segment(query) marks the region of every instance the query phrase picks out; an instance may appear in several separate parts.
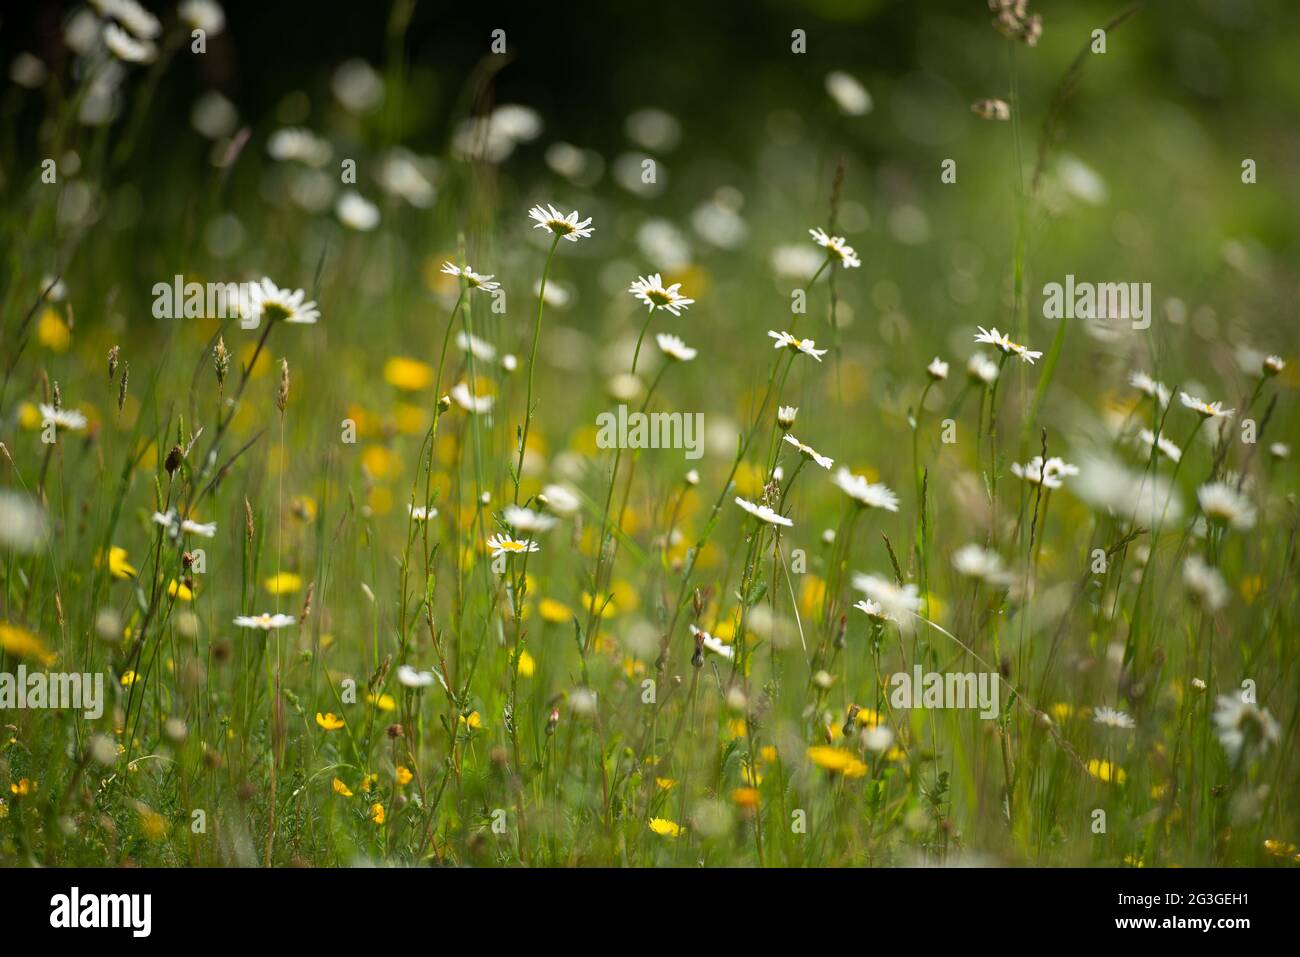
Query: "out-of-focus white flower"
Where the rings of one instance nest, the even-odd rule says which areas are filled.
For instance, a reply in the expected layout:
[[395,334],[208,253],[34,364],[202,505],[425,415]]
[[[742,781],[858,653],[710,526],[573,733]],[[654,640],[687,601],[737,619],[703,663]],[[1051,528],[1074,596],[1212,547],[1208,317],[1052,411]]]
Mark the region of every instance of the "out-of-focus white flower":
[[885,485],[871,482],[865,477],[853,474],[846,468],[842,468],[835,474],[834,481],[836,486],[858,504],[866,507],[879,508],[894,512],[899,511],[899,500],[897,495]]
[[340,195],[336,204],[336,213],[341,222],[350,229],[363,232],[370,231],[377,227],[381,219],[379,208],[355,191],[347,191]]

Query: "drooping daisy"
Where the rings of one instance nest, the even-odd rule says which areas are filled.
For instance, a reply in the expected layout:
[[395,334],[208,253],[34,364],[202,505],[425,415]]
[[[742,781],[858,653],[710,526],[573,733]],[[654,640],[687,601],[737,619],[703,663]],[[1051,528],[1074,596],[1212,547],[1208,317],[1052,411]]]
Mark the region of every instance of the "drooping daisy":
[[1255,525],[1256,513],[1249,499],[1232,485],[1225,482],[1212,482],[1201,486],[1197,491],[1197,498],[1202,511],[1210,522],[1242,531],[1248,530]]
[[264,319],[270,322],[279,320],[294,324],[315,324],[321,316],[314,301],[304,302],[305,291],[277,287],[269,278],[264,277],[260,282],[250,284],[248,298],[245,304],[245,316],[259,321]]
[[1148,397],[1158,399],[1160,406],[1167,406],[1172,395],[1169,388],[1142,371],[1135,371],[1130,374],[1129,382],[1131,386]]
[[734,656],[734,648],[705,631],[692,624],[689,627],[692,635],[696,640],[698,646],[731,661]]
[[556,525],[558,520],[553,516],[534,511],[525,507],[510,505],[504,509],[503,518],[509,526],[521,532],[532,533],[539,533],[548,531]]
[[1093,710],[1093,720],[1097,723],[1111,728],[1129,730],[1137,727],[1134,719],[1126,713],[1106,706],[1101,706]]
[[1036,456],[1025,465],[1011,464],[1011,472],[1024,481],[1050,489],[1062,488],[1064,477],[1079,475],[1079,468],[1057,457],[1051,457],[1044,463],[1041,456]]
[[735,502],[745,511],[764,522],[770,524],[788,527],[793,527],[793,521],[781,515],[770,507],[753,503],[741,497],[736,497]]
[[515,554],[531,553],[540,551],[540,547],[536,542],[526,539],[515,539],[499,534],[495,534],[487,540],[487,546],[490,550],[493,558]]
[[854,573],[852,580],[853,587],[862,592],[879,607],[884,615],[904,626],[909,626],[922,604],[917,585],[913,583],[897,584],[893,581],[874,574]]
[[692,305],[695,301],[680,294],[681,283],[674,283],[666,287],[660,274],[656,273],[645,277],[639,277],[627,290],[636,298],[649,307],[649,310],[662,309],[671,313],[675,316],[681,316],[681,311]]
[[777,422],[779,427],[783,430],[787,430],[791,428],[797,419],[798,407],[780,406],[777,412]]
[[539,498],[550,512],[563,516],[574,515],[581,506],[581,501],[577,494],[567,486],[558,484],[551,484],[544,487]]
[[655,336],[659,348],[665,355],[674,360],[684,362],[693,360],[699,352],[694,348],[686,346],[683,340],[673,335],[660,333]]
[[462,278],[469,289],[480,289],[486,292],[491,292],[500,288],[500,283],[493,281],[495,274],[487,275],[476,274],[469,265],[461,267],[447,260],[440,269],[442,273]]
[[149,63],[155,59],[157,51],[155,45],[147,40],[137,40],[129,33],[114,23],[106,23],[103,29],[104,44],[113,55],[124,62],[133,63]]
[[408,514],[415,522],[423,522],[435,517],[439,514],[437,507],[415,506],[408,503]]
[[397,676],[399,683],[408,688],[421,688],[430,686],[434,683],[435,677],[431,671],[419,671],[409,665],[403,664],[397,668]]
[[537,222],[535,228],[546,229],[556,236],[575,243],[580,238],[590,238],[592,231],[591,218],[580,220],[578,211],[574,210],[566,216],[549,203],[546,207],[538,205],[529,210],[529,216]]
[[927,367],[927,373],[930,378],[935,381],[942,381],[948,378],[949,370],[949,363],[940,359],[936,356]]
[[885,485],[868,481],[864,476],[853,475],[847,468],[841,467],[834,477],[834,484],[861,506],[884,509],[893,512],[899,511],[899,500],[897,495]]
[[1243,701],[1239,695],[1221,695],[1216,698],[1216,707],[1213,716],[1218,739],[1232,761],[1236,761],[1243,751],[1252,754],[1262,754],[1269,746],[1278,742],[1280,737],[1280,727],[1268,710],[1259,708],[1256,704]]
[[497,354],[494,346],[484,340],[460,330],[456,337],[456,346],[463,351],[471,353],[475,359],[486,362],[491,362],[495,360]]
[[1007,584],[1011,578],[1004,567],[1002,558],[998,553],[974,543],[970,543],[959,548],[952,554],[952,563],[956,571],[962,576],[991,584]]
[[468,383],[460,382],[450,390],[449,395],[461,408],[473,414],[484,414],[491,411],[494,403],[494,397],[490,395],[484,395],[476,396],[471,394]]
[[985,386],[991,385],[997,378],[999,374],[999,365],[982,353],[975,353],[969,359],[967,365],[967,372],[970,379],[980,385]]
[[1184,584],[1194,601],[1210,612],[1217,612],[1227,605],[1229,598],[1229,590],[1219,570],[1209,565],[1197,555],[1191,555],[1184,564],[1182,575]]
[[1026,346],[1013,342],[1006,333],[1000,333],[996,327],[987,330],[981,326],[977,326],[978,332],[974,338],[975,343],[989,344],[994,346],[1006,355],[1017,355],[1023,360],[1031,364],[1043,355],[1042,352],[1029,350]]
[[833,459],[818,453],[812,448],[800,442],[793,436],[787,433],[783,437],[785,442],[795,447],[804,458],[813,460],[818,466],[829,470],[833,464]]
[[815,243],[823,248],[845,268],[855,268],[860,266],[861,262],[853,248],[846,243],[845,237],[831,236],[819,228],[809,230],[811,236]]
[[178,522],[176,510],[172,509],[165,513],[153,512],[152,521],[164,527],[173,539],[183,533],[198,535],[207,538],[213,538],[216,533],[216,523],[199,523],[187,518]]
[[776,340],[774,348],[787,348],[810,356],[820,362],[822,356],[826,354],[828,350],[823,349],[819,350],[815,348],[815,342],[811,339],[801,339],[793,336],[788,332],[784,331],[778,332],[770,329],[768,335]]
[[1183,406],[1197,412],[1203,419],[1218,418],[1227,418],[1234,415],[1235,409],[1223,409],[1219,401],[1208,403],[1183,391],[1180,395],[1180,400]]
[[238,616],[233,619],[233,623],[240,627],[267,631],[281,629],[294,624],[296,620],[294,616],[279,614],[272,614],[265,613],[254,616]]
[[78,411],[59,407],[50,404],[42,403],[38,406],[43,424],[52,424],[58,429],[73,431],[79,431],[85,428],[88,421],[85,415]]
[[1153,431],[1149,429],[1142,429],[1138,434],[1138,440],[1149,449],[1154,445],[1158,445],[1159,451],[1175,463],[1179,462],[1183,451],[1172,441],[1162,434],[1157,439]]

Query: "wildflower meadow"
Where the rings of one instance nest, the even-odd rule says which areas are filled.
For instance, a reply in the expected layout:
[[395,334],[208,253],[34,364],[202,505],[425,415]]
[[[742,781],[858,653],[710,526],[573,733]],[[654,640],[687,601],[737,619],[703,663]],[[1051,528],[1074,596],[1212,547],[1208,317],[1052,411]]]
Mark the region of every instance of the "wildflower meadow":
[[1300,166],[1295,10],[1288,3],[838,2],[571,9],[479,9],[413,0],[354,5],[91,0],[6,12],[0,47],[0,863],[6,867],[1296,867],[1300,866],[1296,409]]

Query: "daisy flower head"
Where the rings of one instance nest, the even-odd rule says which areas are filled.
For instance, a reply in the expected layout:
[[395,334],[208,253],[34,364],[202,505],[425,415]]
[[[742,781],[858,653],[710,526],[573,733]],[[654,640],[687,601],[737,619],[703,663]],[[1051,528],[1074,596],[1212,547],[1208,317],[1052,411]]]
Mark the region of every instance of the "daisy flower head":
[[785,331],[780,332],[769,330],[768,336],[776,340],[774,348],[786,348],[808,355],[821,362],[821,357],[825,355],[828,350],[815,348],[815,341],[811,339],[800,339]]
[[1280,727],[1268,710],[1259,708],[1256,704],[1243,701],[1239,695],[1221,695],[1216,698],[1216,706],[1213,718],[1218,739],[1232,761],[1236,761],[1243,751],[1260,755],[1272,744],[1276,744],[1280,737]]
[[490,537],[486,542],[493,558],[540,551],[540,546],[534,541],[527,539],[515,539],[499,534]]
[[845,237],[830,236],[823,230],[819,228],[809,230],[811,237],[816,244],[822,247],[845,268],[855,268],[860,266],[861,262],[853,248],[846,243]]
[[190,519],[178,520],[176,510],[172,509],[165,513],[153,512],[152,521],[164,527],[173,539],[182,534],[193,534],[212,539],[216,533],[216,523],[199,523]]
[[933,381],[942,381],[948,378],[949,370],[949,363],[940,359],[936,356],[927,367],[927,374]]
[[413,521],[419,522],[423,522],[435,517],[438,515],[437,507],[415,506],[408,503],[408,514]]
[[406,664],[401,664],[397,670],[397,676],[399,683],[408,688],[420,688],[427,687],[433,684],[435,677],[432,672],[420,671]]
[[463,279],[468,289],[480,289],[486,292],[493,292],[500,288],[500,283],[493,281],[495,274],[486,275],[476,274],[469,265],[458,266],[447,260],[441,267],[441,273]]
[[853,606],[854,608],[861,611],[875,622],[882,624],[893,619],[885,613],[881,605],[877,602],[867,599],[857,601]]
[[974,102],[971,107],[971,111],[981,119],[986,120],[1006,121],[1010,119],[1010,108],[1008,103],[1002,100],[993,98],[986,98]]
[[590,217],[584,220],[580,220],[578,211],[574,210],[566,216],[549,203],[546,207],[538,205],[529,210],[529,215],[536,223],[535,228],[546,229],[558,238],[562,238],[575,243],[580,238],[589,238],[594,227],[590,225],[592,221]]
[[238,616],[233,619],[233,623],[238,627],[268,631],[281,629],[294,624],[296,620],[294,616],[279,614],[264,613],[256,616]]
[[1044,463],[1041,456],[1036,456],[1024,465],[1012,464],[1011,471],[1024,481],[1050,489],[1062,488],[1064,477],[1079,475],[1078,467],[1068,463],[1058,457],[1051,457]]
[[1183,406],[1196,412],[1204,419],[1219,418],[1228,418],[1234,415],[1235,410],[1223,408],[1221,403],[1217,401],[1208,403],[1183,391],[1180,394],[1180,400]]
[[1032,351],[1025,346],[1012,341],[1007,334],[999,332],[996,327],[988,330],[981,326],[977,326],[978,331],[974,338],[975,343],[989,344],[996,347],[1005,355],[1017,355],[1023,360],[1031,364],[1044,354],[1039,351]]
[[777,422],[779,427],[783,430],[787,430],[791,428],[797,419],[798,407],[780,406],[777,412]]
[[467,333],[463,330],[459,330],[456,337],[456,345],[462,351],[471,353],[475,359],[486,362],[493,362],[496,358],[497,352],[493,345],[478,337]]
[[735,501],[744,511],[766,523],[788,527],[793,527],[793,522],[769,507],[753,503],[741,497],[736,497]]
[[842,466],[834,477],[834,484],[859,505],[864,507],[879,508],[894,512],[899,511],[899,498],[893,491],[883,484],[871,483],[866,477],[855,475]]
[[1160,406],[1167,406],[1171,397],[1171,392],[1168,387],[1156,380],[1141,370],[1130,373],[1129,384],[1147,397],[1158,399]]
[[1002,558],[998,553],[974,543],[970,543],[959,548],[952,554],[952,563],[955,570],[962,576],[991,584],[1009,584],[1010,576],[1004,567]]
[[870,604],[877,606],[881,614],[905,627],[909,627],[921,607],[922,603],[917,585],[913,583],[897,584],[893,581],[874,574],[855,573],[852,580],[853,587],[865,594]]
[[1230,593],[1222,574],[1214,567],[1208,564],[1198,555],[1191,555],[1184,564],[1182,575],[1184,584],[1194,601],[1208,611],[1213,612],[1220,610],[1227,605]]
[[83,430],[87,425],[88,421],[85,415],[78,411],[71,410],[45,403],[41,403],[38,407],[43,423],[52,424],[58,429],[73,431]]
[[997,378],[999,374],[998,364],[982,353],[974,353],[967,362],[967,372],[970,379],[977,384],[983,386],[991,385]]
[[1266,377],[1272,377],[1281,373],[1287,365],[1280,355],[1269,355],[1262,361],[1261,374]]
[[494,403],[494,397],[490,395],[475,395],[471,393],[468,383],[462,381],[451,389],[449,395],[462,409],[473,414],[484,414],[491,411]]
[[106,23],[103,29],[104,44],[112,54],[120,60],[129,63],[149,63],[155,59],[157,51],[155,45],[147,39],[138,40],[115,23]]
[[511,505],[506,507],[503,513],[503,518],[507,525],[521,532],[532,533],[539,533],[548,531],[554,527],[559,520],[553,516],[534,511],[525,507]]
[[812,448],[800,442],[793,436],[787,433],[783,438],[785,442],[795,447],[804,458],[813,460],[818,466],[828,470],[833,466],[833,459],[818,453]]
[[538,500],[551,512],[558,515],[565,516],[576,514],[581,506],[581,501],[577,494],[568,486],[559,484],[551,484],[544,487]]
[[1093,716],[1094,722],[1110,728],[1130,730],[1136,727],[1134,719],[1125,712],[1104,706],[1094,709]]
[[1255,526],[1256,514],[1255,509],[1248,498],[1229,483],[1218,481],[1202,485],[1197,491],[1197,499],[1202,511],[1211,523],[1241,531],[1248,530]]
[[314,324],[321,317],[314,301],[305,301],[305,291],[277,287],[269,278],[264,277],[260,282],[250,284],[244,311],[245,318],[253,320],[252,327],[256,327],[263,319],[272,322],[280,320],[293,324]]
[[1151,429],[1142,429],[1138,434],[1138,440],[1149,449],[1157,445],[1160,452],[1175,463],[1179,462],[1183,451],[1171,440],[1162,434],[1157,438]]
[[692,635],[695,639],[698,649],[707,650],[724,658],[730,660],[734,657],[734,648],[692,624],[689,627]]
[[695,349],[687,346],[682,339],[673,335],[660,333],[655,336],[659,349],[669,358],[676,361],[686,362],[694,359],[699,352]]
[[660,274],[656,273],[645,277],[639,277],[627,290],[650,309],[651,313],[656,309],[663,309],[679,317],[682,312],[696,301],[680,294],[681,283],[674,283],[666,287]]

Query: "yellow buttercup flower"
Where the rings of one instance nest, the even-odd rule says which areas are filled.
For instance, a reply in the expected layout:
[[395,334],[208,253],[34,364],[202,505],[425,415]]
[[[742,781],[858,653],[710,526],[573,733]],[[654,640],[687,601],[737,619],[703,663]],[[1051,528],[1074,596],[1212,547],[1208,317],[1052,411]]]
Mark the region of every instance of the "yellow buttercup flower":
[[412,772],[404,766],[398,765],[395,770],[395,778],[399,786],[404,786],[410,782],[413,778]]
[[1123,784],[1126,779],[1126,771],[1109,761],[1094,758],[1088,761],[1087,770],[1092,777],[1107,783]]
[[194,592],[189,586],[174,579],[170,581],[168,588],[168,595],[181,601],[189,602],[193,600],[194,596]]
[[302,586],[302,580],[300,576],[291,572],[281,572],[264,580],[264,588],[269,594],[274,595],[290,594],[298,592]]
[[[129,563],[126,549],[113,545],[109,550],[108,557],[108,567],[113,578],[120,579],[134,578],[138,573],[137,569]],[[98,555],[95,561],[95,567],[101,567],[102,555]]]
[[685,829],[677,823],[668,819],[658,818],[652,818],[649,822],[649,827],[654,833],[664,836],[675,838],[679,837]]
[[332,784],[332,788],[335,793],[345,797],[352,797],[353,793],[342,780],[333,777]]
[[327,732],[336,730],[345,726],[344,720],[340,717],[331,712],[324,714],[317,712],[315,718],[317,724]]
[[386,712],[390,712],[394,710],[396,706],[395,700],[391,694],[382,693],[378,695],[372,694],[367,694],[367,701],[382,711]]
[[45,665],[52,663],[56,656],[47,649],[37,636],[19,626],[0,621],[0,649],[14,656],[33,660]]
[[368,793],[374,789],[378,783],[379,777],[378,773],[372,772],[363,776],[361,783],[361,787],[364,792]]
[[71,334],[69,326],[56,310],[47,307],[42,313],[38,322],[36,333],[38,342],[55,353],[66,353],[70,345]]
[[121,677],[120,682],[123,687],[131,687],[138,679],[137,673],[133,670],[127,670]]
[[370,808],[370,818],[375,824],[380,825],[385,824],[386,815],[384,807],[380,802],[374,802]]
[[26,796],[36,789],[36,785],[27,778],[22,778],[17,782],[11,784],[10,789],[12,794],[19,796]]
[[573,613],[569,606],[550,598],[542,598],[538,605],[538,611],[543,620],[550,623],[566,623],[572,620]]
[[521,677],[529,678],[533,676],[535,672],[536,664],[532,656],[525,650],[521,650],[519,655],[518,664],[518,672]]
[[433,384],[435,371],[430,365],[415,359],[395,355],[387,360],[383,369],[384,379],[391,385],[405,391],[417,391],[426,389]]

